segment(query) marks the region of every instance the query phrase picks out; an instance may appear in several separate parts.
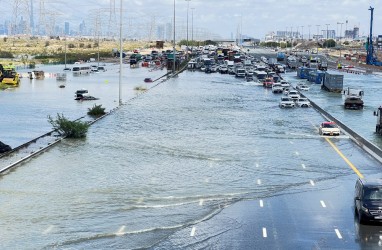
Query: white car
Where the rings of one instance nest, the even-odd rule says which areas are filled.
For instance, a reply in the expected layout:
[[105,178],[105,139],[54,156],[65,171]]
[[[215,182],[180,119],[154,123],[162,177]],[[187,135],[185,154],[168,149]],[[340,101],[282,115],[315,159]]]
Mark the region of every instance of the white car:
[[309,86],[305,85],[307,84],[300,83],[296,85],[296,89],[304,91],[308,91],[309,90]]
[[282,97],[280,101],[279,106],[281,108],[293,108],[295,107],[295,103],[294,102],[291,98],[287,97]]
[[290,87],[290,83],[286,82],[288,81],[283,80],[281,81],[280,82],[281,86],[285,89],[285,88],[289,88]]
[[290,90],[287,95],[288,97],[295,101],[297,101],[300,97],[300,95],[298,91],[294,90]]
[[310,107],[312,106],[308,99],[303,97],[300,97],[296,102],[297,106],[300,107]]
[[321,124],[319,128],[319,134],[321,135],[338,136],[340,135],[340,130],[338,126],[335,122],[328,121],[321,123]]
[[272,92],[275,93],[283,93],[283,89],[280,83],[273,83],[272,86]]

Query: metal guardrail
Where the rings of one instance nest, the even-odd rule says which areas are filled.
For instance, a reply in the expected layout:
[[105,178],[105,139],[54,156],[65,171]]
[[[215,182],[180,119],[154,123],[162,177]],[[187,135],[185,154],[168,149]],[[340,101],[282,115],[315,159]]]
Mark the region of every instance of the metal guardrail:
[[[48,142],[46,146],[40,147],[35,151],[32,149],[23,157],[15,161],[0,169],[0,175],[8,171],[17,166],[28,159],[37,155],[47,150],[61,141],[67,137],[56,137],[50,142]],[[3,158],[15,156],[14,158],[17,158],[16,155],[20,150],[27,148],[31,145],[38,142],[38,140],[51,136],[57,131],[53,130],[51,131],[31,140],[28,142],[16,147],[10,151],[2,154],[0,154],[0,159]],[[109,111],[109,112],[102,116],[87,122],[90,126],[91,125],[100,120],[111,114],[117,110],[122,106],[127,104],[128,101],[131,101],[139,97],[141,94],[130,99],[126,102],[121,105],[114,108]],[[166,73],[152,82],[158,82],[147,90],[141,92],[144,93],[153,88],[164,82],[168,79],[167,77],[171,75],[171,73]],[[177,76],[181,72],[185,70],[187,66],[187,63],[186,66],[179,70],[176,74]],[[86,117],[83,116],[73,121],[77,121]],[[163,79],[160,81],[158,80]]]
[[313,107],[327,119],[336,122],[343,131],[349,135],[351,140],[353,141],[360,147],[364,150],[381,163],[382,163],[382,150],[378,147],[366,139],[364,138],[353,130],[345,125],[344,123],[337,119],[320,107],[317,104],[310,100],[311,103]]

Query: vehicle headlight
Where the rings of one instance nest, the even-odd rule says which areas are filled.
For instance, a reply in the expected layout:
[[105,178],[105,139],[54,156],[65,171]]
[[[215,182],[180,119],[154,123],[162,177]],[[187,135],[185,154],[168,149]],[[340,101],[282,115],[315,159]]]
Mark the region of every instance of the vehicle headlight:
[[362,205],[361,208],[364,212],[368,213],[369,212],[368,208],[367,208]]

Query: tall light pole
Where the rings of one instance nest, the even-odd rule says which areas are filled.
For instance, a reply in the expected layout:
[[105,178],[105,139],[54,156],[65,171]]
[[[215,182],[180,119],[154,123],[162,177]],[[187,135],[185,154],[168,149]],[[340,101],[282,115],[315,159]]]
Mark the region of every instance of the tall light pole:
[[121,88],[122,76],[122,57],[123,53],[122,42],[122,4],[123,0],[120,0],[120,45],[120,60],[119,77],[119,105],[122,105],[122,92]]
[[[191,37],[192,43],[194,43],[193,32],[193,17],[194,9],[196,8],[191,8],[192,12],[192,26]],[[193,46],[192,44],[191,52],[193,52]]]
[[189,48],[188,50],[189,44],[188,33],[189,29],[188,24],[188,20],[189,6],[189,2],[192,0],[185,0],[187,3],[187,33],[186,31],[187,35],[187,40],[186,53],[187,51],[186,55],[186,59],[188,59],[188,54]]
[[320,25],[316,25],[317,27],[317,33],[316,37],[317,47],[317,55],[318,53],[319,42],[318,44],[319,31]]
[[327,46],[325,47],[329,48],[329,46],[328,39],[329,41],[328,32],[328,28],[330,24],[324,24],[327,26],[326,33],[326,41],[327,45],[326,43]]
[[339,60],[341,63],[341,43],[342,29],[342,25],[345,23],[337,23],[340,24],[340,28],[341,26],[340,31],[339,41],[340,49],[339,47],[340,52],[340,56]]
[[176,60],[176,56],[175,39],[175,0],[173,2],[173,76],[175,76],[175,72],[176,66],[175,68]]

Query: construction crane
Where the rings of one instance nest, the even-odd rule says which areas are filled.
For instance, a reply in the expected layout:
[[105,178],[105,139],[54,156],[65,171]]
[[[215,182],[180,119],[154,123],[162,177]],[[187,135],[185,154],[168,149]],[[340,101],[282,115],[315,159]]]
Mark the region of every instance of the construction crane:
[[382,62],[378,61],[374,50],[373,43],[373,37],[372,33],[373,27],[373,16],[374,8],[373,8],[370,6],[369,10],[371,11],[370,28],[370,32],[367,43],[367,51],[366,64],[371,65],[382,66]]

